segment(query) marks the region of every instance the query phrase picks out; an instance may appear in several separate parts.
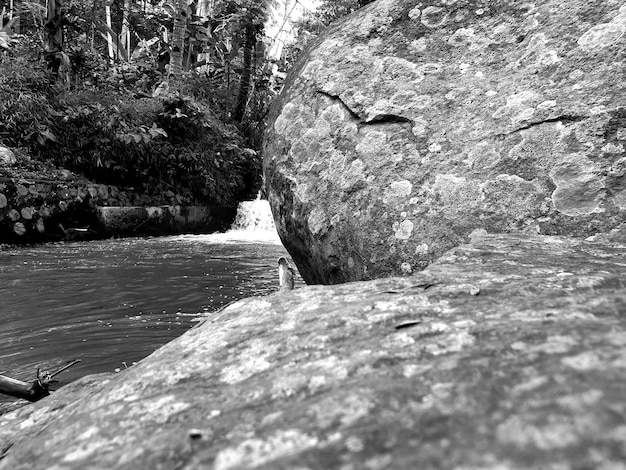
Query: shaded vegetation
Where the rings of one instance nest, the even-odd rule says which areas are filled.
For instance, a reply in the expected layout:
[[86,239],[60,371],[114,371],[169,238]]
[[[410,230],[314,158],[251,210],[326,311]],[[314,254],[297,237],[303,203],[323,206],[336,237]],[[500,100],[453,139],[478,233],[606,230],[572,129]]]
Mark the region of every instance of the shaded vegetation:
[[[91,0],[51,0],[46,3],[28,2],[11,3],[0,0],[0,75],[0,144],[82,175],[100,183],[128,187],[147,194],[179,194],[186,203],[225,204],[254,195],[261,185],[261,138],[264,120],[271,100],[278,91],[289,61],[267,58],[263,26],[276,0],[145,0],[115,0],[104,4]],[[301,22],[301,41],[320,32],[323,25],[370,1],[366,0],[323,1],[318,17],[310,17]],[[276,74],[275,63],[282,64]]]
[[242,136],[234,125],[225,124],[201,102],[176,92],[155,98],[137,95],[131,91],[116,89],[106,85],[96,88],[65,91],[49,83],[50,78],[42,68],[33,67],[25,58],[19,57],[4,63],[0,75],[0,114],[5,117],[0,121],[0,137],[6,146],[28,149],[33,157],[46,160],[103,183],[137,187],[143,192],[170,191],[184,195],[189,202],[220,203],[242,197],[253,186],[254,173],[260,173],[258,154],[246,147]]
[[[244,71],[229,70],[228,78],[214,66],[201,72],[192,68],[188,60],[179,76],[168,76],[167,47],[158,36],[159,28],[167,28],[173,14],[167,8],[151,10],[141,22],[137,20],[141,12],[134,10],[129,23],[134,24],[133,37],[139,41],[131,54],[121,54],[122,41],[116,41],[113,57],[107,56],[108,45],[104,39],[109,32],[96,17],[89,21],[89,5],[85,2],[73,2],[61,12],[63,19],[58,21],[66,33],[62,51],[55,52],[58,64],[52,71],[49,52],[42,53],[47,29],[38,27],[45,21],[40,10],[31,11],[33,21],[22,21],[22,34],[3,34],[0,52],[0,144],[29,153],[33,158],[48,161],[102,183],[131,187],[148,194],[173,193],[181,195],[186,203],[227,204],[254,195],[260,186],[261,159],[247,130],[261,127],[258,123],[250,123],[250,116],[259,114],[245,107],[259,100],[249,100],[239,89],[259,88],[239,83]],[[192,58],[193,43],[187,35],[185,50],[186,59]],[[228,63],[244,60],[244,51],[228,58]],[[249,83],[258,79],[257,74],[249,71],[245,74]],[[214,14],[221,18],[225,13],[218,11]],[[236,110],[239,119],[232,119]]]

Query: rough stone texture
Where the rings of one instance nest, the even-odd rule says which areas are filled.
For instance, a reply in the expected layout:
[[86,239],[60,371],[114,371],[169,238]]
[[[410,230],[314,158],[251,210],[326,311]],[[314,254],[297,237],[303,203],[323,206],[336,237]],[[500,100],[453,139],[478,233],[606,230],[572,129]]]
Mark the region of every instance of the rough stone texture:
[[33,405],[0,417],[0,469],[247,469],[473,469],[624,470],[626,450],[626,246],[560,237],[476,234],[471,243],[453,249],[426,270],[411,276],[332,286],[312,286],[280,294],[246,299],[230,306],[118,376],[88,379],[84,394],[76,383]]
[[421,269],[446,250],[466,241],[474,229],[485,229],[491,233],[521,232],[585,237],[615,229],[626,222],[626,1],[545,0],[540,2],[455,0],[379,0],[330,29],[292,72],[268,124],[264,166],[270,201],[281,237],[307,283],[333,283],[406,273]]

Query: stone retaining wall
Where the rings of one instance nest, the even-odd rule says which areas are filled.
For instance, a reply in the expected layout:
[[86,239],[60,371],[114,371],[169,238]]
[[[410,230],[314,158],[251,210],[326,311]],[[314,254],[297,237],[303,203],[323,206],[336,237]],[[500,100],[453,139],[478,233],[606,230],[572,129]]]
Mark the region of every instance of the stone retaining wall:
[[237,207],[201,206],[177,206],[125,207],[98,207],[97,212],[100,225],[106,235],[123,235],[130,236],[143,234],[186,233],[207,233],[228,230],[236,216]]
[[210,232],[228,228],[234,219],[237,208],[182,207],[177,197],[173,194],[164,201],[109,185],[95,184],[85,179],[73,179],[69,176],[67,180],[23,179],[0,177],[0,243],[27,243],[71,239],[84,239],[128,235],[157,235],[184,231],[197,232]]

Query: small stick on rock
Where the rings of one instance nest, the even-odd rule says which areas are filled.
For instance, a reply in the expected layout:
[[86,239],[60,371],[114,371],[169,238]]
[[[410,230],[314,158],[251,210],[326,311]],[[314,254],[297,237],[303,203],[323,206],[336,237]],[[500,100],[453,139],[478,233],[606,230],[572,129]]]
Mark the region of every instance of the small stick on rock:
[[279,290],[293,290],[295,285],[295,271],[289,264],[285,257],[281,257],[278,259],[279,271]]

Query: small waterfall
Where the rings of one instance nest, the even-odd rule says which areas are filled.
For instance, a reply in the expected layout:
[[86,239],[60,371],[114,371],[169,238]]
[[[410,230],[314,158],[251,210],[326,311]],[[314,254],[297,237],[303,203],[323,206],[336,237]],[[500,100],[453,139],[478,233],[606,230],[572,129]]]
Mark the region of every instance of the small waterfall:
[[240,202],[238,208],[235,220],[231,226],[231,230],[235,231],[254,232],[258,232],[270,234],[277,234],[270,207],[269,202],[258,197],[256,200]]

